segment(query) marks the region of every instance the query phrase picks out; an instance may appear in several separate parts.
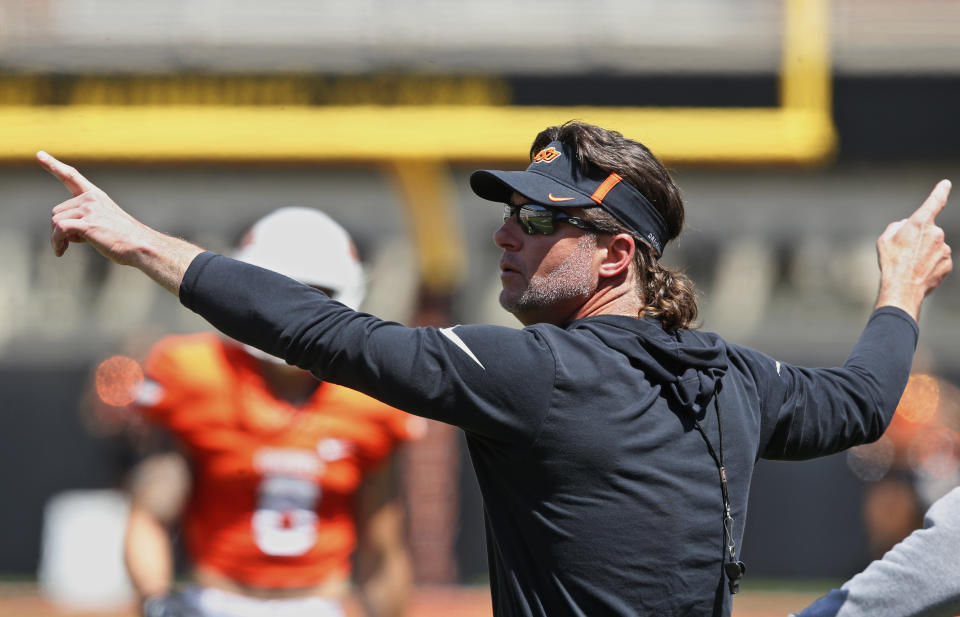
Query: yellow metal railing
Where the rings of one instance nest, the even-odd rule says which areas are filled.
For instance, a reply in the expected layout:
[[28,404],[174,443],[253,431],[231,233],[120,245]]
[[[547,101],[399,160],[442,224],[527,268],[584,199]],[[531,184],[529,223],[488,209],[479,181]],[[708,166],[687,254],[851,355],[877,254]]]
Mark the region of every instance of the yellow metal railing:
[[239,94],[260,102],[256,105],[194,103],[223,95],[215,82],[192,85],[187,76],[169,86],[146,77],[127,93],[127,104],[106,104],[112,99],[105,83],[91,77],[71,105],[30,105],[29,76],[22,94],[10,90],[0,98],[0,161],[25,162],[40,148],[81,166],[92,161],[129,162],[352,162],[383,165],[390,170],[410,215],[411,229],[417,246],[423,284],[437,292],[456,288],[465,270],[464,245],[448,185],[446,163],[498,161],[523,165],[531,140],[542,128],[576,118],[617,130],[644,143],[667,163],[754,164],[817,164],[831,157],[837,142],[831,114],[831,73],[829,43],[829,0],[784,0],[783,41],[779,107],[763,108],[517,107],[498,104],[497,84],[467,83],[477,94],[471,100],[487,102],[422,105],[311,105],[298,84],[282,82],[278,87],[290,97],[285,105],[271,104],[270,91],[259,90],[256,83],[231,81],[220,88],[248,88]]
[[119,161],[135,159],[159,162],[220,161],[360,161],[364,162],[435,159],[450,161],[522,160],[533,136],[542,128],[576,118],[613,128],[631,137],[640,139],[668,163],[818,163],[831,155],[836,139],[830,112],[830,70],[828,34],[828,0],[785,0],[780,107],[771,108],[618,108],[596,107],[517,107],[490,105],[309,106],[305,105],[131,105],[85,104],[54,106],[0,105],[0,160],[24,161],[41,147],[69,159]]

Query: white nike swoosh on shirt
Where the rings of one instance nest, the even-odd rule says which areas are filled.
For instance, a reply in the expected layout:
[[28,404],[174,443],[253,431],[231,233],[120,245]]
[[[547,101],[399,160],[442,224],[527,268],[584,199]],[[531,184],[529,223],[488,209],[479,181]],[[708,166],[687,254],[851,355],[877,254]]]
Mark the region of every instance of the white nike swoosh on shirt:
[[455,327],[442,328],[438,331],[455,344],[459,348],[463,351],[475,362],[483,369],[485,370],[484,366],[466,344],[454,331]]

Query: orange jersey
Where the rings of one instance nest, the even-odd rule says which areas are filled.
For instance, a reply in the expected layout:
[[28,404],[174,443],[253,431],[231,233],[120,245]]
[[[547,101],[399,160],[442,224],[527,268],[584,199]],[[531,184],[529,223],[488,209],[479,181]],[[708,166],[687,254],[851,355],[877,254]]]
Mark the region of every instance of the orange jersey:
[[146,362],[146,380],[140,390],[137,404],[150,419],[172,431],[180,440],[190,460],[195,484],[181,524],[192,563],[213,569],[244,585],[268,588],[312,587],[337,574],[347,575],[356,539],[353,497],[365,475],[386,458],[400,441],[409,439],[423,422],[358,392],[322,382],[307,402],[297,407],[274,397],[258,370],[258,362],[235,343],[213,334],[168,337],[155,346]]

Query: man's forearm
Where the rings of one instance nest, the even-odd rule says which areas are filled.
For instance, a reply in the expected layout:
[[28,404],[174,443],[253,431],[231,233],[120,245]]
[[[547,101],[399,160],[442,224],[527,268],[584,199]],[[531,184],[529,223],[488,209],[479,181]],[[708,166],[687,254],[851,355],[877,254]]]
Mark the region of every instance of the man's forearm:
[[384,556],[385,562],[377,572],[361,584],[360,592],[361,600],[368,617],[400,617],[405,614],[412,580],[412,568],[405,552],[401,552],[390,555]]
[[133,506],[129,517],[127,531],[124,543],[124,556],[126,567],[133,585],[141,599],[151,596],[167,593],[171,589],[173,574],[173,556],[170,536],[165,526],[145,510]]
[[404,615],[412,582],[412,569],[404,540],[403,508],[392,494],[396,487],[395,468],[393,462],[384,469],[367,477],[358,497],[358,549],[356,557],[356,573],[360,588],[360,598],[369,617],[400,617]]
[[927,512],[923,529],[915,531],[885,554],[881,560],[874,561],[861,573],[855,576],[839,589],[835,589],[799,613],[798,617],[939,617],[960,614],[960,568],[957,557],[960,552],[960,488],[956,488],[937,502]]

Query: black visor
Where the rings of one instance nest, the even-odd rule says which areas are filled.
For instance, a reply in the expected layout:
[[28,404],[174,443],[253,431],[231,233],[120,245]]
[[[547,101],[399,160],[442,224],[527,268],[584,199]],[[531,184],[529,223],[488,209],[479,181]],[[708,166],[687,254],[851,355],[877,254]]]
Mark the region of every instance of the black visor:
[[555,140],[538,153],[525,171],[478,170],[470,178],[471,189],[481,198],[502,203],[509,203],[513,192],[518,193],[535,204],[552,207],[601,207],[632,231],[649,243],[660,256],[667,239],[667,228],[662,216],[640,192],[617,174],[605,172],[595,167],[585,173],[581,170],[572,147]]

